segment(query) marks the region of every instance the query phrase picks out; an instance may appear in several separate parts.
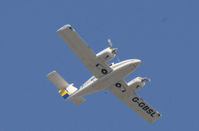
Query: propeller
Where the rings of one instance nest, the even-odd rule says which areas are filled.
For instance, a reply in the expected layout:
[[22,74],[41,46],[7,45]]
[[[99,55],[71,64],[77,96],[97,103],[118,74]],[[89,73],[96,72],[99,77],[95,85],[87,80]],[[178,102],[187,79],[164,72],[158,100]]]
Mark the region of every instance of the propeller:
[[[112,53],[116,55],[116,50],[117,52],[118,48],[113,48],[113,43],[112,45],[111,39],[109,39],[107,40],[110,47],[111,50],[112,48]],[[120,62],[120,60],[118,56],[115,57],[117,57],[117,61]]]
[[113,45],[110,39],[108,39],[108,42],[111,49],[113,48]]
[[117,48],[113,48],[113,45],[110,39],[108,39],[108,44],[109,42],[110,49],[112,49],[112,53],[115,54],[116,54]]
[[117,54],[116,58],[117,56],[117,61],[120,62],[119,56]]

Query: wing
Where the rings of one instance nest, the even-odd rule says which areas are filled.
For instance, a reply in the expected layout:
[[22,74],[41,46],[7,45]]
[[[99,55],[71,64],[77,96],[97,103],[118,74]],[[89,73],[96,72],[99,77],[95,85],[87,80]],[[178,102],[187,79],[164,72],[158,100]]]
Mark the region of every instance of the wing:
[[114,85],[108,88],[108,90],[118,97],[121,100],[126,104],[138,114],[143,118],[150,123],[151,123],[158,118],[162,116],[154,109],[148,104],[138,96],[136,95],[134,91],[130,89],[124,80],[122,80],[118,83],[121,83],[122,86],[121,87],[117,87]]
[[78,57],[86,66],[96,78],[99,78],[108,73],[112,71],[112,69],[105,63],[100,62],[96,59],[96,55],[85,43],[81,38],[70,25],[65,25],[56,32],[61,36],[61,37],[67,44]]

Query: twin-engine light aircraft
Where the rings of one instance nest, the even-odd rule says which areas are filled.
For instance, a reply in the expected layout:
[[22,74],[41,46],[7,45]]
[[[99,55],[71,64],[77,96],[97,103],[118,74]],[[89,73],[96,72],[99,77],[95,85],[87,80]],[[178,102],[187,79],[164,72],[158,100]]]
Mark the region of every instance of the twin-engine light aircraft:
[[160,114],[142,99],[136,95],[135,91],[140,89],[144,86],[146,81],[150,80],[146,78],[138,77],[128,82],[123,79],[134,70],[139,65],[141,61],[137,59],[130,59],[117,63],[112,63],[111,65],[107,65],[106,62],[114,58],[116,55],[117,48],[113,48],[112,44],[110,40],[108,40],[110,47],[107,48],[96,54],[89,48],[76,32],[70,25],[66,25],[57,30],[57,32],[77,56],[83,63],[89,69],[93,75],[90,79],[85,82],[79,89],[75,87],[67,82],[55,71],[48,74],[47,77],[59,90],[60,95],[67,100],[71,100],[74,104],[78,105],[84,102],[85,100],[83,96],[105,89],[107,89],[116,96],[147,121],[151,123],[155,120],[161,116]]

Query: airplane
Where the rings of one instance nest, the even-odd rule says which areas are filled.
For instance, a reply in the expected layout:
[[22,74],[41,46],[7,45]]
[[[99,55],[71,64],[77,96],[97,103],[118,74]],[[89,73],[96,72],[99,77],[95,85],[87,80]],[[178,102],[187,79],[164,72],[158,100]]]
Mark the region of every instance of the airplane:
[[79,105],[85,101],[85,98],[82,97],[85,95],[100,91],[100,90],[107,89],[116,96],[138,114],[148,122],[151,123],[162,116],[162,115],[148,104],[141,98],[135,92],[143,87],[144,87],[146,81],[151,81],[147,78],[137,77],[129,82],[126,82],[124,79],[127,75],[134,71],[141,62],[141,60],[137,59],[130,59],[109,65],[106,63],[115,57],[116,55],[117,48],[113,48],[112,42],[108,39],[109,47],[96,54],[91,50],[80,36],[79,36],[71,25],[68,24],[57,30],[57,32],[64,41],[72,50],[83,63],[91,72],[94,75],[84,83],[79,89],[75,87],[73,83],[71,85],[61,77],[56,71],[52,71],[51,73],[47,74],[47,77],[59,90],[60,95],[66,100],[71,100],[75,105]]

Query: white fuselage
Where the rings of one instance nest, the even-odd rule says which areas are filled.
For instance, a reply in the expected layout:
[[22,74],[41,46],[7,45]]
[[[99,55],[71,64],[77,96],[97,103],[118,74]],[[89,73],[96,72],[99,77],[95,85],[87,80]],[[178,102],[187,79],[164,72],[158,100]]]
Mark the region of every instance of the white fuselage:
[[94,76],[92,77],[80,87],[81,88],[69,97],[67,98],[69,99],[73,97],[82,96],[96,92],[104,89],[109,87],[118,82],[128,75],[130,73],[140,64],[140,60],[136,59],[130,59],[114,64],[113,64],[109,67],[111,67],[113,71],[100,78],[95,78]]

